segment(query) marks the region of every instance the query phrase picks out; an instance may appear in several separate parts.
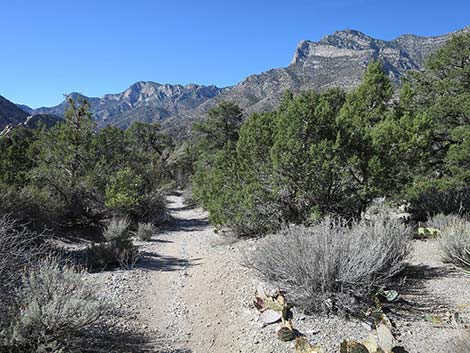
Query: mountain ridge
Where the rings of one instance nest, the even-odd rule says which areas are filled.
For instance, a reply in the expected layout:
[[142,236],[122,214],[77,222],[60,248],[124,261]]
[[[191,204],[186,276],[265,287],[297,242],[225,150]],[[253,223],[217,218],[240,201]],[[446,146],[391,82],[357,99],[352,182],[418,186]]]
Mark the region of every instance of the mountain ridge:
[[[211,85],[207,86],[194,84],[183,85],[163,84],[151,81],[138,81],[120,93],[106,94],[101,97],[85,97],[90,103],[92,115],[100,127],[110,124],[123,128],[127,127],[134,121],[157,122],[177,136],[186,134],[194,120],[204,117],[209,109],[224,100],[234,101],[248,113],[273,109],[278,104],[285,90],[296,92],[312,89],[320,91],[333,87],[341,87],[348,90],[360,84],[366,65],[373,60],[380,60],[393,83],[399,85],[401,78],[410,70],[421,70],[425,57],[441,46],[455,33],[470,32],[470,26],[457,31],[437,36],[428,37],[411,34],[403,34],[391,40],[376,39],[360,31],[351,29],[341,30],[325,36],[318,41],[304,40],[299,41],[290,64],[285,67],[272,69],[261,73],[248,76],[233,86],[221,88]],[[45,107],[34,109],[32,113],[51,114],[63,116],[67,106],[65,101],[54,107]],[[84,97],[78,93],[71,93],[75,97]]]

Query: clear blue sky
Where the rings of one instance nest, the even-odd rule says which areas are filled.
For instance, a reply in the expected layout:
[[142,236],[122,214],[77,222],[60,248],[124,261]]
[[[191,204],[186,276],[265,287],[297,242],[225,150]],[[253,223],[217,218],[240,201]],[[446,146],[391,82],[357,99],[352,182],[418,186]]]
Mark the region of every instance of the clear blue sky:
[[78,1],[36,0],[0,0],[0,94],[13,101],[34,107],[55,105],[62,101],[63,94],[75,91],[91,96],[120,92],[136,81],[145,80],[163,83],[195,83],[225,86],[234,84],[250,74],[262,72],[271,68],[287,66],[293,56],[296,45],[300,39],[318,40],[325,35],[341,29],[356,29],[378,38],[391,39],[403,33],[413,33],[421,35],[438,35],[470,25],[470,0],[427,1],[399,0],[392,1],[366,0],[291,0],[282,1],[240,0],[235,1],[213,0],[82,0]]

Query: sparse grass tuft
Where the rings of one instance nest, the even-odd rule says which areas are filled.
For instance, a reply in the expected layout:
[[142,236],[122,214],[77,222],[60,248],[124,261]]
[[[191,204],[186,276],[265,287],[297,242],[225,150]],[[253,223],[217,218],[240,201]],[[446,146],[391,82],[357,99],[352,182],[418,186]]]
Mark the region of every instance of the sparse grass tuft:
[[103,233],[104,238],[108,241],[123,240],[129,238],[129,230],[130,222],[126,219],[112,219],[109,224],[106,228]]
[[136,235],[140,240],[145,241],[149,241],[156,232],[157,230],[155,226],[153,224],[149,223],[138,223],[138,228],[136,232]]
[[6,317],[10,314],[8,309],[12,304],[15,297],[15,289],[21,284],[21,270],[33,266],[38,259],[46,253],[46,243],[43,234],[33,232],[29,230],[22,224],[8,216],[2,216],[0,219],[0,255],[0,316],[3,320],[0,320],[0,332],[6,321]]
[[138,260],[138,251],[132,242],[131,235],[129,228],[129,221],[125,220],[119,220],[113,219],[103,233],[104,237],[107,241],[97,244],[93,244],[87,248],[87,265],[90,270],[100,270],[118,266],[124,268],[128,268],[135,264]]

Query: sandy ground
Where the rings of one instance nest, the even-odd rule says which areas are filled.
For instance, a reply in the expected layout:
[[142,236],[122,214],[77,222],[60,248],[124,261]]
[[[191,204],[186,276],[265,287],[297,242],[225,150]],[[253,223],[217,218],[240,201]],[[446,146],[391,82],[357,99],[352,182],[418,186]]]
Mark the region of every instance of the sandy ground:
[[[275,353],[294,352],[293,344],[279,341],[276,337],[276,325],[262,326],[257,320],[257,313],[252,304],[254,293],[260,282],[252,271],[242,266],[243,254],[259,244],[258,240],[247,240],[232,242],[217,235],[207,223],[205,211],[185,207],[181,196],[169,196],[169,207],[174,220],[149,242],[140,243],[144,258],[135,269],[96,274],[104,279],[107,289],[114,297],[124,314],[115,324],[123,329],[137,333],[143,337],[127,351],[198,353]],[[459,312],[463,320],[467,320],[467,315],[470,310],[470,276],[451,268],[440,261],[436,241],[417,241],[415,245],[415,251],[409,276],[402,290],[402,299],[397,308],[391,308],[390,316],[396,325],[400,340],[410,353],[456,353],[449,343],[453,336],[459,334],[463,325],[450,325],[445,322],[431,322],[430,318],[450,312]],[[337,351],[342,338],[359,339],[369,334],[359,321],[334,317],[318,317],[306,316],[294,310],[294,327],[307,336],[312,343],[321,343],[327,353]]]

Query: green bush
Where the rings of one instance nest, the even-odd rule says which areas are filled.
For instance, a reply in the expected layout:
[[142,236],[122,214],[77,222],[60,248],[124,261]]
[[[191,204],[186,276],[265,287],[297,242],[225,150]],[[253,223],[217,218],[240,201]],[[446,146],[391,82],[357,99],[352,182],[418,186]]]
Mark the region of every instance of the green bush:
[[115,175],[111,177],[106,189],[105,204],[111,210],[122,216],[131,216],[135,214],[137,209],[142,202],[143,190],[143,183],[142,178],[129,168],[125,168],[118,171]]
[[26,222],[34,227],[43,229],[45,225],[52,226],[63,221],[65,215],[64,210],[64,204],[54,198],[45,190],[37,188],[33,186],[26,186],[20,189],[13,186],[0,183],[0,216],[7,214],[11,215],[22,222]]
[[418,183],[408,191],[408,198],[410,205],[410,211],[415,219],[424,220],[430,216],[441,214],[447,215],[454,214],[464,215],[470,213],[470,187],[458,187],[444,183]]
[[395,278],[403,268],[411,252],[411,239],[409,229],[397,220],[390,220],[385,218],[367,222],[363,221],[349,225],[342,221],[327,218],[310,227],[293,226],[264,239],[253,253],[249,254],[247,264],[258,272],[260,276],[287,292],[292,301],[307,312],[341,311],[355,315],[373,303],[373,295],[379,291],[393,285]]
[[134,216],[135,221],[140,222],[144,222],[151,223],[157,225],[163,224],[169,219],[169,215],[167,209],[165,196],[159,192],[150,192],[143,195],[139,204],[136,212]]
[[470,222],[463,219],[455,219],[446,227],[441,230],[440,244],[442,252],[443,260],[450,263],[467,270],[470,270]]
[[99,295],[99,286],[90,279],[84,279],[82,274],[66,266],[61,266],[52,260],[46,260],[41,262],[32,270],[23,275],[21,287],[17,292],[14,309],[15,317],[1,334],[1,345],[6,351],[21,352],[72,352],[73,346],[78,345],[79,336],[84,330],[88,329],[104,315],[109,303]]

